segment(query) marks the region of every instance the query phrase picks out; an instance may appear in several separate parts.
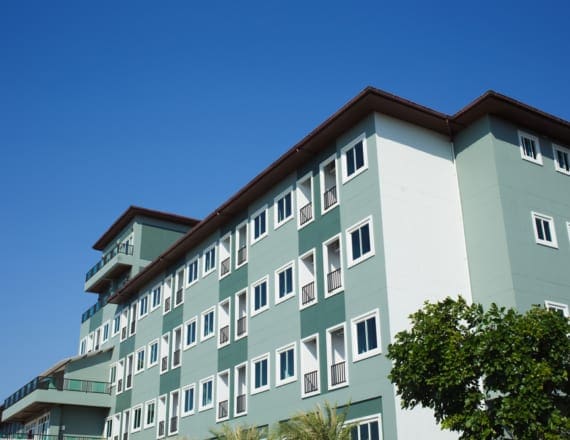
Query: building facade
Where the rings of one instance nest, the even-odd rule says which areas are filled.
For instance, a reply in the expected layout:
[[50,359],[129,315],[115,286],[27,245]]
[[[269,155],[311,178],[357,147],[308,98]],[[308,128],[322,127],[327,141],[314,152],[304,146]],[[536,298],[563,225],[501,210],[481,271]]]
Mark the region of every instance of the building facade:
[[94,245],[103,257],[86,275],[85,290],[98,295],[97,303],[82,316],[78,355],[60,362],[6,399],[2,411],[5,434],[52,435],[62,438],[102,437],[114,440],[140,440],[181,436],[193,439],[211,438],[210,430],[224,423],[267,427],[326,401],[348,408],[348,419],[358,424],[354,439],[455,438],[437,427],[431,413],[425,410],[403,411],[387,377],[391,366],[384,353],[396,333],[408,327],[408,316],[425,302],[458,295],[487,305],[492,302],[525,310],[537,303],[568,315],[570,272],[564,270],[570,260],[570,199],[565,194],[570,185],[570,123],[490,91],[451,117],[373,88],[367,88],[202,221],[131,206]]

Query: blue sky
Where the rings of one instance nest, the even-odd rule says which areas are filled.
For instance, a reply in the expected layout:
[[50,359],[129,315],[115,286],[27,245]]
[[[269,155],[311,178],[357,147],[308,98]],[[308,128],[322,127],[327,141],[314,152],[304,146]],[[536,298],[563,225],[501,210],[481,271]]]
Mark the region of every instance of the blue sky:
[[161,2],[140,0],[116,2],[40,1],[5,1],[0,4],[0,238],[3,248],[0,260],[2,306],[0,310],[1,353],[0,370],[0,400],[57,361],[77,352],[80,316],[97,298],[82,291],[84,274],[100,255],[90,248],[99,235],[131,204],[202,218],[228,198],[266,166],[369,84],[443,112],[453,113],[485,91],[491,88],[570,121],[568,1],[373,1],[332,2],[328,1]]

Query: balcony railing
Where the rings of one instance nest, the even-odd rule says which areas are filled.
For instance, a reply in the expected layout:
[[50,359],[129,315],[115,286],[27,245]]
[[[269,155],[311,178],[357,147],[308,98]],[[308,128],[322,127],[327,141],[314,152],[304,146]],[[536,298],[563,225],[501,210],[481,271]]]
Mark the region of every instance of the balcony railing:
[[176,367],[180,365],[181,359],[181,351],[180,349],[176,349],[173,354],[173,367]]
[[312,219],[312,203],[310,202],[300,208],[299,213],[299,224],[302,225],[306,223]]
[[170,311],[171,302],[171,298],[170,297],[166,297],[165,299],[164,306],[164,312],[166,313]]
[[101,260],[92,267],[86,274],[85,281],[87,281],[91,278],[98,272],[110,261],[119,254],[129,255],[133,255],[134,248],[133,245],[125,244],[120,244],[112,248],[108,253],[103,256]]
[[236,401],[236,412],[237,414],[241,414],[246,412],[246,394],[242,394],[237,396]]
[[230,257],[229,257],[225,259],[221,262],[221,264],[220,271],[222,276],[230,272]]
[[337,201],[337,197],[336,186],[332,186],[332,187],[326,190],[323,195],[324,201],[324,208],[325,210],[329,208],[334,205]]
[[130,334],[133,335],[135,333],[136,329],[136,320],[133,320],[130,325]]
[[218,419],[223,419],[228,417],[228,400],[223,400],[225,401],[220,401],[218,405]]
[[102,382],[74,379],[65,379],[61,376],[57,377],[51,376],[38,376],[6,399],[4,402],[4,408],[6,409],[36,390],[78,391],[88,393],[98,393],[111,394],[111,384],[106,382]]
[[176,292],[175,297],[175,304],[178,305],[182,303],[183,299],[183,288],[179,288]]
[[342,361],[335,364],[331,365],[331,385],[334,386],[341,384],[346,383],[346,362]]
[[318,374],[318,370],[316,370],[305,374],[304,377],[304,390],[305,394],[307,394],[318,391],[319,387],[318,380],[319,379]]
[[315,285],[314,281],[311,282],[302,287],[302,305],[305,305],[315,300]]
[[178,417],[176,416],[170,418],[170,421],[169,434],[176,433],[178,430]]
[[237,336],[241,336],[247,332],[247,316],[241,316],[237,321]]
[[121,338],[119,339],[123,340],[127,338],[127,327],[123,327],[121,330]]
[[163,437],[165,434],[165,421],[163,420],[158,422],[158,437]]
[[128,374],[126,380],[126,389],[128,389],[132,387],[132,374]]
[[220,345],[227,343],[229,340],[229,336],[230,330],[229,325],[228,325],[221,327],[219,334],[219,341]]
[[161,360],[161,372],[163,372],[167,370],[168,368],[168,356],[163,356]]
[[244,245],[238,249],[237,256],[237,264],[240,265],[246,261],[247,257],[247,247],[248,246]]
[[328,273],[327,278],[327,286],[328,292],[331,292],[342,287],[342,283],[341,268],[335,270]]

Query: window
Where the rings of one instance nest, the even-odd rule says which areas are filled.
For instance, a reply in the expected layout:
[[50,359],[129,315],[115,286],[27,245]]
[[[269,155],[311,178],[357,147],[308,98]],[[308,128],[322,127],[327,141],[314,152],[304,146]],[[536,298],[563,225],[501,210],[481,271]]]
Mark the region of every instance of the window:
[[296,368],[295,363],[296,355],[296,345],[293,343],[281,348],[276,351],[276,386],[280,386],[296,380]]
[[536,243],[551,247],[556,248],[558,247],[554,223],[553,218],[545,215],[534,212],[531,212],[535,236]]
[[219,248],[219,259],[220,263],[219,274],[220,279],[228,275],[231,271],[231,233],[227,233],[220,241]]
[[337,177],[336,156],[334,155],[323,162],[320,166],[321,205],[321,213],[323,214],[329,211],[338,205],[339,201],[339,194],[337,184]]
[[124,359],[122,359],[117,362],[117,370],[116,368],[117,379],[116,394],[118,394],[122,392],[124,387],[124,382],[123,377],[124,379]]
[[325,279],[325,298],[340,292],[343,290],[344,280],[342,265],[341,235],[339,234],[323,243],[323,259]]
[[302,340],[300,344],[301,397],[303,398],[318,394],[320,391],[320,370],[319,351],[318,334],[314,334]]
[[213,245],[205,251],[203,256],[204,262],[203,267],[204,265],[204,271],[203,276],[205,276],[210,273],[214,271],[216,267],[216,247],[217,246]]
[[157,413],[156,418],[157,422],[157,433],[156,438],[162,438],[165,436],[166,432],[165,426],[166,422],[166,399],[167,401],[166,395],[159,396],[157,407]]
[[236,229],[236,259],[235,257],[236,265],[236,269],[247,263],[248,254],[247,251],[247,221],[238,226]]
[[137,312],[137,304],[135,301],[130,307],[130,321],[129,332],[129,336],[133,336],[136,332]]
[[252,216],[252,244],[262,239],[267,235],[267,208],[266,206],[257,212]]
[[345,183],[367,169],[367,163],[366,144],[365,134],[362,135],[342,149],[343,177],[343,183]]
[[167,334],[162,335],[160,346],[160,375],[168,371],[168,366],[170,346],[170,340],[169,333],[165,333]]
[[120,315],[116,315],[113,320],[112,335],[113,337],[117,335],[119,333],[120,329],[121,321],[121,317]]
[[197,257],[189,263],[187,267],[187,286],[193,285],[193,284],[197,282],[198,278],[198,259]]
[[149,368],[157,364],[158,362],[158,353],[159,343],[158,339],[155,340],[149,343],[148,348],[148,364],[147,368]]
[[218,309],[218,336],[219,334],[218,343],[218,348],[229,344],[230,342],[230,300],[229,298],[219,304]]
[[173,280],[172,276],[168,276],[164,282],[163,287],[163,314],[166,314],[170,312],[172,308],[172,298]]
[[200,381],[200,389],[199,410],[201,411],[209,409],[213,407],[213,385],[214,379],[212,375],[211,377],[204,379]]
[[283,301],[293,296],[294,295],[293,280],[293,264],[292,262],[282,268],[281,268],[276,271],[275,280],[275,288],[276,292],[275,297],[275,302],[278,303]]
[[152,301],[151,310],[155,310],[156,309],[160,306],[161,302],[161,286],[156,286],[152,291]]
[[236,340],[242,337],[247,336],[247,290],[246,290],[236,293],[235,300],[235,338]]
[[216,419],[217,422],[228,419],[229,417],[229,398],[230,394],[229,391],[230,381],[229,370],[225,370],[225,371],[218,373],[217,377],[216,390],[216,400],[217,404]]
[[565,317],[569,317],[569,309],[567,304],[558,303],[550,301],[545,301],[545,307],[550,310],[552,310],[560,314]]
[[348,384],[348,377],[347,356],[345,330],[345,324],[343,324],[327,329],[327,338],[326,342],[327,346],[327,370],[328,386],[329,390],[349,385]]
[[195,403],[195,386],[196,385],[192,384],[187,386],[182,389],[182,417],[190,415],[194,413]]
[[135,355],[131,354],[127,356],[126,367],[126,369],[125,390],[130,390],[133,386],[133,382],[134,360],[134,356]]
[[136,351],[136,357],[135,374],[139,373],[143,371],[145,367],[145,352],[146,348],[144,347]]
[[300,308],[303,309],[317,302],[316,287],[315,264],[315,249],[313,249],[298,258],[298,274],[300,294],[299,297]]
[[297,219],[298,219],[297,223],[298,229],[303,227],[314,219],[313,196],[312,174],[309,173],[297,181],[296,190]]
[[351,440],[381,440],[380,431],[380,416],[375,416],[358,420],[354,420],[347,422],[354,425],[351,431]]
[[236,366],[234,370],[234,412],[235,416],[243,415],[247,413],[247,362]]
[[121,313],[120,324],[121,329],[120,332],[120,340],[122,343],[122,341],[126,340],[127,336],[128,326],[128,308],[124,308]]
[[85,336],[80,342],[79,355],[82,355],[86,353],[86,349],[87,339]]
[[106,343],[109,339],[109,332],[110,322],[108,321],[103,324],[102,339],[102,344]]
[[142,423],[142,406],[140,405],[138,406],[133,408],[132,415],[132,423],[131,432],[136,432],[140,431]]
[[268,308],[267,287],[268,281],[266,276],[265,278],[259,281],[253,285],[252,292],[253,299],[251,307],[252,307],[251,314],[254,315],[260,313]]
[[378,308],[376,310],[356,318],[352,319],[352,333],[353,359],[355,362],[372,356],[380,353],[379,313]]
[[519,140],[521,156],[523,159],[542,165],[542,158],[539,141],[537,137],[523,132],[519,131]]
[[293,218],[292,203],[292,191],[290,187],[287,191],[276,198],[274,206],[274,228],[276,229],[285,223]]
[[117,368],[116,364],[112,364],[110,367],[109,376],[109,383],[113,386],[117,385],[116,384],[117,378]]
[[122,440],[129,440],[129,436],[128,436],[130,425],[130,414],[131,414],[130,410],[125,410],[124,412],[123,410],[122,425],[122,431],[123,437],[122,435]]
[[570,150],[560,146],[553,144],[554,160],[555,166],[555,170],[560,172],[564,174],[570,175]]
[[156,407],[156,401],[154,400],[150,400],[145,403],[145,412],[144,427],[145,429],[154,426],[155,421]]
[[203,341],[210,338],[214,336],[214,328],[215,313],[214,308],[212,308],[202,313],[202,335],[201,340]]
[[140,298],[139,303],[139,319],[140,319],[148,315],[148,296],[146,293],[144,296]]
[[184,343],[184,349],[186,349],[196,345],[197,327],[197,321],[196,316],[190,320],[186,322],[184,326],[185,330]]
[[180,395],[178,390],[170,392],[170,410],[168,428],[168,435],[175,434],[178,432],[178,421],[180,410]]
[[182,357],[182,325],[172,330],[172,363],[171,368],[173,369],[178,367],[181,365]]
[[269,353],[259,357],[252,360],[252,378],[251,382],[252,386],[251,394],[254,394],[265,391],[269,389],[269,379],[268,375],[269,369]]
[[184,267],[179,270],[176,273],[175,279],[176,283],[175,288],[175,293],[174,306],[176,307],[183,303],[184,299]]
[[350,249],[348,253],[348,265],[349,267],[359,263],[374,255],[374,249],[372,237],[372,224],[371,217],[368,218],[348,229],[346,239],[350,246]]

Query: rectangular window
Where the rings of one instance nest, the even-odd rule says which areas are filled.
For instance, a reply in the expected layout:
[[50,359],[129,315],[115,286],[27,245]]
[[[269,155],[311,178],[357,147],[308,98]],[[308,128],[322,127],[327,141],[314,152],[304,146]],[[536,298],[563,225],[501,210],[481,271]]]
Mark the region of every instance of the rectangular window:
[[248,241],[247,232],[247,221],[238,226],[236,229],[236,252],[235,261],[236,269],[247,263],[248,256],[247,247],[247,239]]
[[159,343],[158,339],[156,339],[148,344],[148,368],[152,367],[158,363],[158,353]]
[[220,239],[219,244],[219,253],[218,251],[219,259],[219,277],[222,278],[228,275],[231,271],[231,233],[227,233],[224,237]]
[[176,272],[175,280],[176,282],[175,287],[175,291],[174,306],[176,307],[183,303],[184,299],[184,267]]
[[133,336],[136,332],[137,314],[137,304],[136,302],[130,305],[130,319],[129,332],[129,336]]
[[121,320],[121,316],[116,314],[113,320],[112,335],[113,337],[117,335],[120,331]]
[[552,217],[541,214],[540,213],[532,212],[531,214],[532,218],[535,236],[536,243],[551,247],[556,248],[558,247],[556,235],[554,222]]
[[161,302],[161,286],[156,286],[152,291],[152,299],[151,310],[155,310],[156,309],[160,306]]
[[171,368],[173,369],[178,367],[181,365],[182,357],[182,326],[180,326],[172,330],[172,363]]
[[269,389],[269,378],[268,374],[269,368],[269,354],[264,355],[259,357],[252,360],[252,381],[251,379],[252,387],[251,394],[254,394],[265,391]]
[[200,391],[199,406],[199,410],[201,411],[209,409],[213,407],[213,385],[214,379],[212,375],[211,377],[204,379],[200,381]]
[[353,359],[354,362],[379,354],[380,352],[379,312],[378,309],[353,319],[352,324]]
[[108,321],[103,324],[102,337],[102,344],[106,343],[109,339],[109,334],[110,334],[109,330],[110,326],[110,322]]
[[127,356],[126,365],[125,389],[126,390],[130,390],[133,386],[133,382],[134,360],[134,356],[135,355],[131,354]]
[[136,357],[135,374],[139,373],[143,371],[145,367],[145,353],[146,347],[144,347],[136,351]]
[[312,174],[309,173],[297,181],[296,190],[297,220],[298,218],[297,225],[299,229],[310,223],[314,218],[313,193]]
[[372,221],[371,217],[369,217],[348,229],[346,239],[350,246],[350,249],[348,253],[348,265],[349,267],[359,263],[374,255],[374,249],[372,237]]
[[170,340],[169,333],[167,333],[162,336],[160,346],[160,375],[168,371],[170,346]]
[[145,411],[144,428],[146,429],[150,427],[154,426],[155,421],[156,405],[156,400],[150,400],[145,403]]
[[283,301],[293,296],[294,296],[293,279],[294,279],[293,270],[293,264],[292,262],[287,265],[281,268],[276,271],[275,280],[275,290],[276,288],[275,302],[278,303]]
[[182,389],[182,417],[190,415],[194,413],[195,403],[195,386],[196,385],[192,384]]
[[216,247],[217,246],[213,245],[205,251],[203,256],[204,262],[203,267],[204,265],[204,271],[203,276],[205,276],[210,273],[214,271],[216,267]]
[[296,368],[295,363],[296,345],[293,343],[281,348],[276,351],[276,386],[280,386],[296,380]]
[[366,143],[365,134],[363,134],[342,149],[343,179],[343,183],[345,183],[367,169],[367,164]]
[[542,158],[540,146],[538,138],[535,136],[519,131],[519,138],[521,157],[526,160],[542,165]]
[[339,234],[323,243],[323,259],[325,279],[325,297],[331,296],[342,291],[344,284],[344,279],[342,267],[342,256],[341,235]]
[[327,346],[327,370],[328,386],[329,390],[349,385],[348,384],[348,373],[347,356],[345,330],[345,325],[344,323],[328,329],[326,334],[327,338],[326,342]]
[[178,427],[180,408],[180,395],[178,390],[170,392],[170,397],[169,419],[168,430],[168,434],[170,435],[178,433],[179,425]]
[[254,315],[268,309],[268,299],[267,295],[268,281],[266,276],[265,278],[259,281],[253,285],[252,291],[252,295],[253,299],[251,307],[252,307],[251,314]]
[[252,244],[264,238],[267,234],[267,207],[265,206],[259,211],[253,214],[251,222],[253,223],[251,227],[252,231]]
[[292,207],[293,203],[292,198],[292,190],[290,187],[286,192],[282,194],[275,199],[274,208],[274,218],[275,222],[274,226],[275,230],[285,223],[293,218],[293,212]]
[[202,313],[202,331],[201,342],[214,336],[215,314],[214,308],[212,308]]
[[321,205],[321,213],[323,214],[331,210],[339,204],[339,194],[337,182],[338,176],[337,178],[336,156],[334,155],[324,161],[320,166]]
[[148,315],[148,296],[146,293],[144,296],[140,298],[139,303],[139,319],[140,319]]
[[198,258],[196,257],[188,264],[187,269],[187,286],[188,286],[192,285],[198,281]]
[[140,431],[142,423],[142,406],[140,405],[138,406],[133,408],[132,415],[132,427],[131,432],[136,432]]
[[564,174],[570,175],[570,151],[566,148],[553,144],[554,160],[555,166],[555,170]]
[[184,341],[184,349],[186,349],[196,345],[197,335],[197,321],[196,316],[190,320],[186,322],[184,326],[185,330]]
[[79,355],[82,355],[86,353],[87,338],[83,338],[80,342]]
[[380,416],[375,416],[353,421],[349,421],[348,423],[353,425],[353,428],[351,430],[351,440],[381,440],[380,429]]
[[550,301],[545,301],[545,305],[546,309],[554,311],[560,314],[565,317],[569,317],[569,308],[567,304],[558,303]]
[[235,338],[236,340],[247,335],[247,315],[248,311],[247,300],[247,290],[236,293],[235,298]]

